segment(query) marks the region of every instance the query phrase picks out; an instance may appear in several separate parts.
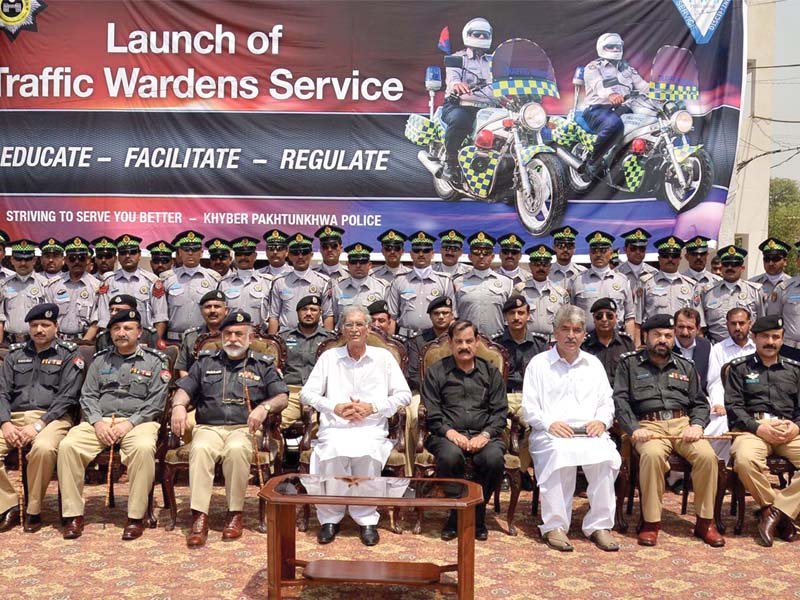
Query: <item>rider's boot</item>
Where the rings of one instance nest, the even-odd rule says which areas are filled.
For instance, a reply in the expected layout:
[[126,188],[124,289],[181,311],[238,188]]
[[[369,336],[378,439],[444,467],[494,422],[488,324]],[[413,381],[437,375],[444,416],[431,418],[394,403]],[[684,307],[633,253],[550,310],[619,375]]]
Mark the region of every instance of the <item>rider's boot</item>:
[[454,184],[459,184],[461,180],[461,172],[457,160],[446,160],[442,172],[442,178]]

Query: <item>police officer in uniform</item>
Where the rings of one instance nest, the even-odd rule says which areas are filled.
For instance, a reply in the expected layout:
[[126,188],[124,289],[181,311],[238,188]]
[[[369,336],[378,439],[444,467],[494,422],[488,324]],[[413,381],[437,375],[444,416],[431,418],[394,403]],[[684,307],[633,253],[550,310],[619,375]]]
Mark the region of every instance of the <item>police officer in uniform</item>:
[[106,327],[110,315],[109,306],[109,298],[121,295],[133,296],[136,300],[136,304],[133,308],[139,311],[142,318],[142,327],[146,329],[155,328],[161,338],[167,333],[168,309],[164,285],[157,275],[139,268],[141,238],[128,234],[123,234],[114,241],[121,268],[108,275],[103,281],[104,293],[99,295],[98,312],[98,325],[102,328]]
[[259,270],[261,273],[270,275],[277,277],[292,270],[291,264],[287,263],[288,249],[288,234],[277,229],[273,229],[266,232],[263,237],[266,243],[266,253],[268,265]]
[[[0,230],[0,262],[5,258],[5,250],[6,246],[10,243],[10,238],[7,232]],[[1,263],[0,266],[0,281],[5,278],[13,274],[13,271],[9,269]]]
[[441,261],[432,263],[434,271],[441,272],[451,276],[451,277],[462,274],[469,270],[468,265],[458,261],[463,252],[463,246],[466,236],[457,230],[451,229],[439,233]]
[[287,406],[288,390],[276,368],[271,357],[249,350],[253,322],[247,312],[231,311],[221,325],[223,346],[219,349],[203,351],[187,376],[180,379],[173,401],[171,421],[173,431],[181,436],[187,423],[187,407],[190,402],[196,407],[197,424],[193,429],[189,463],[190,492],[193,523],[187,538],[187,547],[204,546],[208,535],[208,514],[212,494],[215,465],[220,461],[225,479],[228,510],[222,540],[236,540],[242,536],[242,511],[253,458],[252,436],[257,436],[270,412],[280,412]]
[[429,303],[440,296],[453,298],[454,292],[451,278],[443,273],[434,271],[431,265],[435,238],[430,234],[423,231],[418,231],[411,235],[411,250],[413,269],[406,274],[398,275],[390,285],[386,295],[389,314],[397,321],[396,333],[403,339],[409,339],[422,330],[431,326],[431,322],[427,310]]
[[[126,311],[137,310],[137,298],[128,294],[117,294],[109,298],[108,303],[109,318],[121,311]],[[156,348],[160,338],[155,327],[143,327],[139,343],[149,347]],[[108,329],[104,329],[96,338],[95,343],[95,347],[97,351],[103,350],[113,346],[111,334]]]
[[347,254],[349,275],[338,279],[333,284],[332,301],[335,325],[339,328],[343,311],[350,305],[361,305],[365,306],[377,301],[385,299],[388,287],[385,281],[377,278],[370,274],[372,267],[370,255],[373,250],[370,246],[360,243],[354,243],[344,249]]
[[[796,275],[777,285],[770,297],[766,309],[767,314],[772,315],[782,316],[784,329],[784,345],[795,350],[800,349],[800,275]],[[795,249],[800,257],[800,242],[796,242]]]
[[59,444],[73,424],[68,413],[77,405],[82,379],[83,361],[77,356],[76,344],[56,339],[58,308],[55,304],[46,303],[33,306],[24,318],[29,327],[30,339],[24,343],[12,344],[0,370],[0,508],[0,532],[19,524],[19,501],[16,490],[9,480],[5,468],[4,459],[12,448],[32,445],[27,457],[27,477],[28,495],[24,526],[24,532],[34,532],[41,528],[41,505],[56,465],[56,454]]
[[64,539],[76,539],[82,535],[84,523],[84,502],[82,495],[86,465],[111,444],[119,444],[121,461],[126,465],[129,481],[128,521],[122,535],[123,540],[138,539],[143,533],[145,515],[155,476],[155,458],[156,442],[170,377],[167,357],[159,351],[139,345],[141,318],[137,310],[116,313],[109,322],[114,347],[97,353],[89,367],[80,397],[80,403],[84,420],[70,431],[61,443],[58,454],[58,474],[62,500],[62,513],[67,522],[63,532]]
[[776,286],[791,278],[784,270],[786,266],[788,254],[790,250],[790,245],[775,237],[770,237],[759,244],[759,249],[762,253],[762,258],[765,272],[751,278],[750,281],[761,284],[762,288],[762,301],[766,307]]
[[531,331],[545,335],[549,339],[553,332],[553,324],[556,314],[562,305],[571,303],[567,290],[549,279],[554,251],[543,243],[528,248],[525,252],[529,255],[529,267],[532,277],[523,283],[515,286],[516,292],[525,298],[531,309],[529,326]]
[[575,244],[577,236],[579,232],[571,226],[563,226],[563,227],[552,230],[553,246],[557,261],[553,263],[549,278],[552,282],[566,288],[568,280],[580,273],[586,270],[586,267],[573,262],[572,258],[575,252]]
[[498,243],[500,247],[500,254],[501,264],[497,272],[511,279],[515,285],[527,282],[531,277],[530,273],[520,268],[519,264],[522,256],[523,241],[519,235],[514,233],[510,233],[502,235],[498,239]]
[[648,92],[649,85],[630,64],[623,60],[623,40],[618,33],[603,33],[596,42],[597,58],[586,66],[584,75],[586,108],[583,113],[583,117],[597,137],[591,157],[587,165],[587,173],[594,177],[600,174],[606,165],[604,161],[605,153],[621,140],[624,129],[620,115],[631,111],[623,105],[628,95],[635,91],[644,94]]
[[230,275],[232,271],[231,267],[232,263],[231,247],[229,242],[220,238],[217,237],[209,239],[204,243],[209,255],[209,268],[219,274],[221,280]]
[[[617,419],[623,431],[629,435],[640,457],[638,469],[642,501],[643,520],[638,539],[639,545],[652,546],[656,544],[661,521],[662,499],[665,486],[665,475],[669,468],[667,458],[673,450],[692,463],[692,480],[695,497],[695,510],[697,517],[694,533],[712,547],[724,546],[725,540],[716,529],[713,521],[718,472],[717,456],[708,441],[700,439],[709,420],[710,406],[700,388],[699,377],[692,362],[672,352],[674,341],[674,320],[671,315],[657,314],[642,324],[646,348],[623,356],[617,369],[614,387],[614,397]],[[651,439],[655,436],[680,436],[679,440]]]
[[11,261],[14,271],[0,285],[0,337],[11,343],[27,341],[29,332],[26,317],[31,308],[45,302],[45,290],[48,280],[40,274],[34,272],[36,243],[26,239],[16,240],[11,245]]
[[94,274],[99,280],[104,281],[108,275],[114,271],[117,259],[117,251],[114,239],[105,236],[101,236],[91,241],[94,252],[94,259],[95,269]]
[[627,258],[627,262],[620,264],[615,270],[627,277],[632,291],[635,297],[641,296],[639,291],[642,278],[646,275],[655,273],[656,269],[644,262],[648,241],[651,237],[651,234],[642,228],[637,228],[620,235],[624,240],[624,250]]
[[229,312],[229,308],[225,294],[220,290],[210,290],[199,300],[200,311],[204,322],[203,326],[190,328],[183,334],[178,355],[175,364],[175,369],[180,377],[185,376],[196,359],[195,345],[201,334],[218,332],[222,322]]
[[[568,283],[568,290],[573,304],[584,310],[588,316],[591,307],[598,298],[608,297],[614,299],[617,306],[617,317],[622,323],[626,332],[633,338],[635,333],[634,319],[635,313],[635,304],[628,280],[624,275],[610,269],[609,263],[614,236],[601,231],[594,231],[587,235],[585,239],[589,244],[590,259],[592,264],[590,269],[572,278]],[[587,319],[587,331],[591,332],[594,327],[594,323]]]
[[408,338],[403,336],[392,333],[398,329],[396,322],[392,317],[389,311],[388,305],[385,300],[378,300],[366,306],[366,309],[371,319],[370,328],[374,330],[378,331],[388,338],[392,339],[404,345]]
[[713,273],[706,268],[708,260],[709,248],[708,244],[709,238],[702,236],[696,236],[685,242],[685,257],[689,265],[688,269],[681,273],[695,280],[703,291],[715,283],[721,280],[720,276]]
[[[678,272],[684,241],[675,236],[668,236],[653,242],[658,252],[659,270],[642,276],[637,305],[637,312],[636,323],[638,327],[651,316],[661,313],[674,315],[679,309],[693,307],[694,298],[701,293],[694,280]],[[700,310],[701,326],[703,323],[703,314]]]
[[412,270],[401,263],[405,241],[407,240],[407,236],[398,231],[393,229],[389,229],[378,235],[377,239],[381,244],[381,250],[385,260],[385,264],[379,267],[375,268],[371,274],[376,278],[384,280],[388,287],[397,276],[408,273]]
[[620,331],[617,325],[618,321],[617,314],[618,308],[615,301],[610,298],[601,298],[594,302],[590,309],[594,323],[594,329],[586,337],[580,349],[597,357],[603,365],[608,376],[610,385],[614,384],[616,370],[622,356],[627,353],[631,352],[636,348],[632,339],[626,332]]
[[341,265],[339,261],[342,250],[344,229],[334,226],[325,226],[318,229],[313,235],[319,240],[322,262],[313,269],[329,277],[332,285],[336,284],[339,280],[347,276],[347,270]]
[[800,376],[800,363],[779,355],[783,336],[783,325],[781,317],[773,315],[757,319],[751,330],[756,346],[756,353],[734,359],[731,363],[726,387],[725,402],[730,430],[746,432],[733,440],[731,451],[735,470],[741,481],[759,505],[760,512],[759,533],[765,546],[772,546],[775,534],[787,541],[794,541],[797,536],[794,521],[800,513],[800,479],[795,478],[789,486],[779,491],[774,490],[768,478],[767,455],[774,454],[784,457],[797,467],[800,467]]
[[218,289],[224,292],[228,306],[232,310],[240,310],[249,314],[258,324],[267,323],[269,311],[269,294],[274,276],[255,271],[256,251],[258,239],[247,236],[242,236],[231,241],[231,247],[234,253],[236,269],[232,269],[219,282]]
[[150,266],[153,273],[161,278],[165,272],[172,271],[173,265],[173,256],[174,248],[171,244],[164,240],[158,240],[146,246],[150,256]]
[[283,329],[294,327],[297,323],[297,315],[296,306],[299,300],[307,295],[318,295],[322,298],[323,326],[328,329],[333,329],[334,323],[331,298],[332,292],[330,279],[326,275],[309,269],[312,255],[312,239],[301,233],[297,233],[289,240],[288,247],[293,267],[291,271],[279,276],[274,280],[270,295],[269,324],[269,333],[274,334]]
[[98,331],[98,295],[101,290],[101,282],[87,271],[91,252],[88,241],[80,237],[75,237],[65,245],[68,271],[48,283],[45,294],[47,300],[59,306],[59,336],[63,339],[77,340],[82,339],[87,342],[93,342]]
[[502,314],[502,308],[506,301],[514,292],[514,285],[511,279],[490,269],[494,255],[495,239],[484,231],[479,231],[468,238],[470,250],[469,257],[473,266],[468,272],[453,279],[456,308],[459,319],[467,319],[476,325],[480,333],[490,337],[502,330],[504,325]]
[[59,277],[63,271],[65,259],[64,254],[64,244],[52,237],[40,242],[39,247],[41,254],[41,275],[48,280]]
[[765,314],[760,284],[751,282],[741,278],[744,271],[744,260],[748,250],[732,245],[718,249],[718,253],[722,262],[722,280],[705,289],[703,293],[695,296],[694,307],[705,316],[706,330],[706,335],[712,343],[717,343],[727,337],[726,317],[727,313],[731,308],[740,307],[746,308],[753,317],[757,318]]
[[178,234],[173,242],[182,265],[175,267],[170,274],[164,276],[164,287],[167,293],[169,324],[166,338],[168,342],[176,343],[180,341],[184,332],[193,327],[202,326],[203,320],[199,308],[199,300],[209,291],[216,289],[221,276],[215,271],[201,266],[203,235],[193,230],[188,230]]

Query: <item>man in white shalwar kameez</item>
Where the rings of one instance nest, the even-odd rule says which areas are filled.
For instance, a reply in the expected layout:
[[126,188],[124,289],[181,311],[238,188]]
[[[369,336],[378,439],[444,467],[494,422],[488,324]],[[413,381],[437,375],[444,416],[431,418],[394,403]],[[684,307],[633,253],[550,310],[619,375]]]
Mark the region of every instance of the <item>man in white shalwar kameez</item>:
[[[395,358],[388,350],[367,345],[366,341],[370,320],[367,310],[360,306],[352,306],[344,311],[342,320],[346,346],[329,349],[320,356],[300,394],[301,403],[310,406],[319,412],[319,429],[310,460],[310,474],[325,477],[325,494],[340,496],[352,494],[358,488],[330,478],[352,476],[379,477],[393,447],[393,442],[389,440],[387,420],[401,407],[407,406],[411,399],[410,389]],[[324,544],[333,541],[347,509],[360,528],[361,542],[371,547],[379,542],[377,527],[379,517],[377,507],[317,505],[317,515],[321,526],[317,542]]]
[[615,503],[614,483],[621,464],[621,458],[608,434],[614,415],[612,392],[602,363],[595,357],[579,349],[586,335],[584,310],[568,304],[560,309],[554,320],[555,346],[549,351],[535,356],[528,364],[523,383],[523,418],[532,429],[529,440],[536,477],[540,489],[542,522],[539,529],[550,546],[561,551],[573,551],[567,535],[571,523],[572,505],[578,466],[582,467],[588,482],[587,493],[590,505],[582,525],[583,534],[605,551],[616,551],[619,547],[610,532],[614,525]]
[[[707,380],[708,397],[711,405],[709,423],[704,430],[704,436],[719,436],[729,431],[727,415],[725,407],[725,390],[721,375],[722,367],[733,359],[756,352],[756,346],[750,335],[750,330],[752,323],[750,315],[746,308],[734,307],[726,315],[726,326],[730,336],[712,346],[709,358],[709,364]],[[731,440],[714,440],[709,442],[719,458],[727,463],[730,456]]]

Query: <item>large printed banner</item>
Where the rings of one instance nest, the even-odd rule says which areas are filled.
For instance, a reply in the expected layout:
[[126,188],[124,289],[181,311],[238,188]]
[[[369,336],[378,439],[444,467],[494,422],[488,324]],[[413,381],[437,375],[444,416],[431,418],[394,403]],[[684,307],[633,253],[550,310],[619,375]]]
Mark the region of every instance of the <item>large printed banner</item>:
[[[191,228],[219,236],[260,235],[271,227],[310,234],[325,223],[346,228],[345,242],[371,242],[389,226],[400,230],[518,232],[527,240],[546,239],[550,229],[568,223],[583,233],[597,228],[616,234],[639,225],[657,236],[702,234],[716,239],[734,164],[743,73],[744,10],[740,0],[551,0],[464,2],[398,1],[179,1],[1,0],[0,15],[0,226],[13,236],[34,238],[139,234],[148,242]],[[475,16],[487,19],[492,25],[492,81],[474,133],[463,142],[458,187],[436,176],[446,126],[435,111],[447,101],[443,87],[436,89],[436,66],[446,80],[445,56],[462,50],[462,27]],[[599,180],[591,181],[581,166],[596,138],[582,117],[585,91],[573,83],[574,72],[597,58],[596,39],[605,32],[618,32],[624,40],[624,59],[647,81],[647,89],[628,98],[624,136]]]

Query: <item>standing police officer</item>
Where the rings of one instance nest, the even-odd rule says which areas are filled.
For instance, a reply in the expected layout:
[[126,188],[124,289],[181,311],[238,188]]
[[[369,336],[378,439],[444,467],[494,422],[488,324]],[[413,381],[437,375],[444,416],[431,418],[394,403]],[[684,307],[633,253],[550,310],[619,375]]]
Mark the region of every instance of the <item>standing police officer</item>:
[[636,299],[640,296],[641,279],[646,275],[655,273],[656,269],[644,262],[648,241],[651,237],[651,234],[642,228],[637,228],[621,234],[625,244],[624,249],[627,258],[626,262],[619,265],[615,270],[627,277],[633,294]]
[[230,275],[232,271],[231,268],[232,260],[230,242],[221,238],[216,237],[206,241],[205,246],[209,255],[209,263],[210,269],[214,271],[219,275],[221,280]]
[[377,239],[381,244],[381,250],[385,260],[385,264],[375,269],[371,274],[375,277],[384,280],[388,287],[398,275],[409,273],[411,269],[401,263],[405,241],[407,240],[407,236],[398,231],[393,229],[389,229],[378,235]]
[[520,268],[519,264],[522,256],[523,241],[521,237],[514,233],[501,235],[498,241],[500,252],[501,265],[497,270],[498,273],[512,279],[514,285],[523,284],[531,278],[530,273]]
[[318,229],[313,235],[319,240],[322,263],[314,267],[314,271],[321,273],[329,277],[332,285],[336,284],[340,279],[347,276],[347,271],[339,262],[342,251],[344,229],[334,226],[325,226]]
[[721,280],[720,276],[713,273],[706,268],[708,260],[709,248],[708,244],[709,238],[702,236],[696,236],[685,242],[685,257],[689,265],[688,269],[681,273],[695,280],[702,291]]
[[11,243],[11,263],[15,271],[0,284],[0,338],[12,343],[27,341],[29,330],[27,324],[26,317],[31,309],[38,304],[45,302],[45,290],[48,280],[40,274],[34,272],[35,256],[35,244],[31,240],[23,239]]
[[117,259],[117,251],[114,239],[104,236],[92,240],[91,244],[94,250],[94,259],[95,269],[94,274],[99,280],[104,281],[109,274],[113,272]]
[[292,266],[286,262],[288,251],[288,235],[280,230],[273,229],[266,232],[263,237],[266,243],[266,253],[268,265],[259,270],[261,273],[271,275],[275,277],[291,271]]
[[83,361],[78,357],[75,344],[56,339],[58,307],[53,304],[38,304],[28,312],[25,319],[29,326],[30,339],[26,343],[12,344],[0,370],[0,425],[2,432],[0,439],[0,532],[9,529],[19,523],[19,498],[5,471],[4,458],[12,448],[32,445],[27,457],[27,476],[28,498],[24,527],[25,532],[36,532],[41,526],[41,505],[56,464],[56,454],[59,445],[72,425],[68,412],[77,405],[82,379]]
[[206,293],[199,301],[200,311],[204,322],[202,326],[188,329],[182,336],[178,355],[174,367],[179,376],[185,376],[196,359],[195,345],[200,335],[207,333],[217,333],[222,322],[228,313],[229,309],[224,292],[217,290],[213,290]]
[[[796,275],[777,285],[770,297],[766,309],[767,314],[772,315],[782,316],[784,328],[784,345],[796,349],[800,349],[800,275]],[[799,257],[800,255],[800,242],[796,242],[795,247]],[[798,265],[800,265],[800,258],[798,258]]]
[[594,323],[594,329],[586,337],[582,345],[581,349],[598,358],[606,371],[610,385],[614,384],[616,369],[623,355],[634,350],[635,346],[631,336],[617,328],[617,307],[615,301],[610,298],[600,298],[590,307]]
[[174,249],[172,245],[164,240],[158,240],[150,244],[146,248],[150,254],[150,266],[153,273],[161,278],[163,274],[171,270],[173,266],[173,255]]
[[765,272],[751,278],[750,281],[761,284],[762,288],[762,300],[765,306],[768,302],[776,286],[791,278],[784,270],[786,266],[788,254],[790,250],[790,245],[775,237],[770,237],[764,241],[759,245],[759,249],[762,253],[763,264]]
[[576,238],[579,232],[571,226],[563,226],[563,227],[552,230],[553,242],[553,246],[556,257],[556,262],[552,265],[552,269],[549,278],[554,283],[558,284],[565,288],[568,287],[567,283],[569,279],[586,270],[586,267],[573,262],[572,258],[575,252],[575,246]]
[[252,237],[242,236],[231,241],[231,247],[234,253],[236,268],[229,271],[227,275],[220,280],[218,287],[225,295],[227,303],[231,310],[240,310],[249,314],[259,325],[268,321],[269,299],[273,276],[254,270],[258,240]]
[[567,290],[549,279],[554,251],[544,244],[529,247],[526,251],[529,257],[529,267],[532,277],[525,282],[514,287],[516,292],[525,298],[531,309],[530,314],[530,327],[531,331],[545,335],[549,339],[553,332],[553,324],[556,314],[562,305],[571,303]]
[[432,263],[434,271],[441,272],[451,276],[451,277],[465,273],[470,268],[465,264],[458,261],[463,252],[463,244],[466,236],[453,228],[439,233],[441,261]]
[[354,305],[366,306],[372,303],[385,298],[388,286],[385,281],[369,274],[372,268],[370,255],[373,250],[370,246],[360,243],[356,243],[344,248],[347,254],[349,275],[338,279],[333,285],[332,300],[335,326],[339,327],[343,311],[349,306]]
[[48,281],[62,275],[65,260],[64,253],[64,244],[52,237],[40,242],[39,247],[41,254],[41,275],[45,277]]

